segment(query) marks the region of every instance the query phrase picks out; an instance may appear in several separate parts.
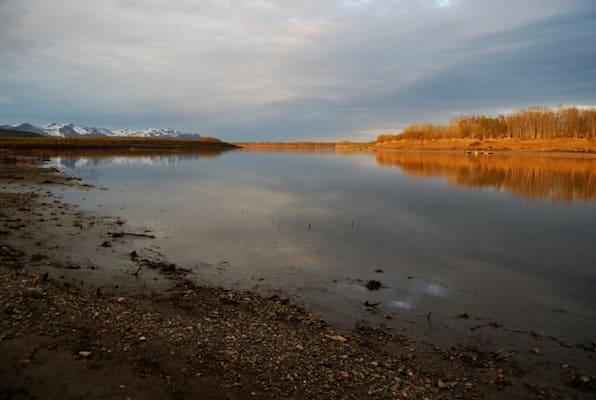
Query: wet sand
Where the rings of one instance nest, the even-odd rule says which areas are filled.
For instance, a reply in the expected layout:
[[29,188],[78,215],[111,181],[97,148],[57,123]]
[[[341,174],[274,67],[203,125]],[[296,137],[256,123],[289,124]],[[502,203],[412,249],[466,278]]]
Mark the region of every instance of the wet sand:
[[523,331],[505,341],[445,341],[422,335],[407,336],[375,324],[360,323],[349,330],[339,330],[282,296],[265,297],[201,285],[200,276],[169,262],[167,256],[153,250],[149,244],[160,241],[148,227],[131,227],[120,217],[86,214],[59,199],[59,189],[66,186],[83,190],[101,190],[37,165],[39,159],[0,154],[0,390],[6,399],[50,398],[215,399],[270,398],[377,398],[381,399],[488,398],[593,398],[596,389],[594,361],[596,343],[568,344]]

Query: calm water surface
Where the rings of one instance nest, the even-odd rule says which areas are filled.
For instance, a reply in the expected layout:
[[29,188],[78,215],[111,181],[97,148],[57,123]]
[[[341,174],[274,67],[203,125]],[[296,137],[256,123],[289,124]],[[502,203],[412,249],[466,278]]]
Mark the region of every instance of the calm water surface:
[[[104,189],[87,192],[67,191],[66,200],[80,204],[86,210],[123,217],[129,225],[152,229],[159,240],[148,244],[178,264],[192,269],[209,283],[267,293],[281,291],[324,313],[331,320],[351,321],[371,316],[362,302],[380,302],[381,314],[390,315],[393,326],[426,323],[424,316],[431,311],[436,324],[457,329],[455,315],[466,312],[481,323],[493,320],[510,328],[525,329],[576,340],[596,340],[596,160],[528,157],[467,157],[462,155],[405,153],[267,152],[234,151],[215,156],[64,156],[51,159],[68,172]],[[370,279],[382,280],[384,288],[370,293],[362,284]]]

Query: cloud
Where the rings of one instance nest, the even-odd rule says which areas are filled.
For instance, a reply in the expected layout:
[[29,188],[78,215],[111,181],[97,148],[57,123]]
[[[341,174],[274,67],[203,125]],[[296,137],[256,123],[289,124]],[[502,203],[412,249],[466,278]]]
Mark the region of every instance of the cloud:
[[591,1],[530,1],[412,0],[224,1],[119,1],[85,2],[69,0],[6,0],[0,3],[0,13],[6,17],[0,27],[0,92],[15,100],[0,113],[2,120],[14,118],[56,120],[71,119],[86,123],[102,123],[111,127],[160,125],[234,138],[323,138],[362,131],[388,128],[413,122],[416,117],[443,118],[455,110],[475,112],[475,104],[484,107],[531,105],[540,100],[594,103],[594,75],[595,7]]

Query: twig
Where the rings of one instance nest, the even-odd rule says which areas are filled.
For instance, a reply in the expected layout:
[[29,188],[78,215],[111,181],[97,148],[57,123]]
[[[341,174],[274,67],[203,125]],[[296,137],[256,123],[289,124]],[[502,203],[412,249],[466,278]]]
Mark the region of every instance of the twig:
[[365,301],[364,306],[371,308],[374,308],[378,310],[378,308],[377,306],[381,303],[379,302],[375,303],[371,303],[367,301]]
[[140,233],[124,232],[115,232],[113,233],[109,233],[113,238],[117,238],[126,236],[141,237],[149,238],[154,239],[156,238],[155,235],[144,234]]
[[432,330],[431,316],[433,312],[433,310],[431,310],[428,314],[424,314],[418,316],[421,317],[426,317],[428,324],[431,330]]
[[163,257],[163,254],[155,250],[149,248],[145,248],[143,249],[151,252],[162,257]]

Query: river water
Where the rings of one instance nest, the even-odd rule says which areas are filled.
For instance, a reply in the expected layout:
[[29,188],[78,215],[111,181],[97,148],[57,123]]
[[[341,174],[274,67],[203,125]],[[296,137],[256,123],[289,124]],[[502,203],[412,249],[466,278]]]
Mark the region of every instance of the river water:
[[[453,330],[488,324],[581,341],[596,339],[596,162],[595,158],[496,155],[481,157],[445,153],[365,152],[287,152],[232,151],[218,154],[63,155],[52,157],[50,163],[104,190],[65,191],[66,200],[80,205],[85,210],[124,218],[128,226],[149,228],[158,238],[147,246],[193,272],[200,281],[236,289],[285,294],[337,323],[375,318],[399,329],[430,324]],[[382,289],[370,292],[364,284],[371,279],[381,281]],[[379,303],[376,308],[365,307],[364,302]],[[454,317],[465,313],[466,321]]]

